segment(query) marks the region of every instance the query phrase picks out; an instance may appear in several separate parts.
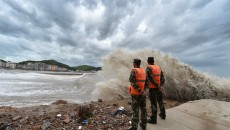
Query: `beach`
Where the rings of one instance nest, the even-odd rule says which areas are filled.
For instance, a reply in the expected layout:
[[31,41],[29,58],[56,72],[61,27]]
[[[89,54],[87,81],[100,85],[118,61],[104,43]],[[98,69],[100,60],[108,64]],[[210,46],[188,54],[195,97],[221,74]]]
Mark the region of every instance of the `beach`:
[[[61,100],[55,102],[49,105],[45,105],[26,107],[19,108],[15,107],[0,106],[0,128],[15,129],[31,129],[35,130],[44,129],[62,129],[71,130],[69,129],[75,130],[82,126],[82,129],[87,130],[93,130],[97,129],[106,130],[110,129],[113,130],[118,130],[127,128],[131,125],[129,124],[131,117],[131,110],[130,99],[125,99],[121,100],[107,101],[100,100],[92,102],[82,104],[78,104],[68,103],[67,101]],[[174,100],[165,99],[164,101],[166,109],[168,109],[180,105],[181,103]],[[80,109],[82,112],[93,114],[89,117],[86,117],[88,123],[86,124],[82,123],[83,120],[79,114]],[[115,115],[114,114],[120,107],[124,107],[124,111],[122,113]],[[151,114],[150,110],[150,106],[149,99],[147,99],[147,106],[148,114]],[[82,108],[86,110],[81,110]]]

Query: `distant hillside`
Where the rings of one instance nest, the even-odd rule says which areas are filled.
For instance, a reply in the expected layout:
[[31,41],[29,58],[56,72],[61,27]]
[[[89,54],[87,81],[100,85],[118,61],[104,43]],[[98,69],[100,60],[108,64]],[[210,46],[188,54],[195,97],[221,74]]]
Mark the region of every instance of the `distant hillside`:
[[96,71],[101,70],[101,67],[96,67],[88,65],[79,65],[81,66],[73,67],[72,66],[73,70],[75,70],[78,71],[76,70],[81,71]]
[[5,62],[7,62],[1,59],[0,60],[0,61]]
[[49,65],[56,65],[60,67],[63,67],[69,70],[72,70],[70,66],[59,62],[54,60],[43,60],[42,63],[45,63]]
[[31,60],[20,62],[18,63],[21,64],[35,63],[39,62],[42,63],[44,63],[50,65],[55,65],[61,67],[63,67],[69,70],[71,70],[71,67],[68,65],[62,63],[55,60],[51,60],[53,59],[49,60],[37,61],[31,61]]
[[37,61],[35,61],[28,60],[28,61],[19,62],[19,64],[23,64],[34,63],[41,62],[39,63],[44,63],[50,65],[55,65],[61,67],[63,67],[69,70],[78,71],[96,71],[101,70],[101,67],[96,67],[88,65],[82,65],[75,67],[71,67],[68,65],[62,63],[55,60],[51,60],[53,59],[49,60]]

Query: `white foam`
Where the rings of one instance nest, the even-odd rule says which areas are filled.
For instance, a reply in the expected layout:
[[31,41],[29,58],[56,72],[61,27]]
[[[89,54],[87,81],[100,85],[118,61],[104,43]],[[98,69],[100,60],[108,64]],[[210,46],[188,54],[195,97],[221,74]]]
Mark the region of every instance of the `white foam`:
[[[165,78],[166,82],[164,86],[164,94],[166,98],[171,98],[184,101],[206,98],[211,98],[221,100],[230,101],[230,82],[229,78],[222,78],[198,71],[194,69],[190,66],[177,60],[176,58],[166,54],[161,53],[160,51],[147,49],[143,49],[136,51],[118,50],[105,57],[104,56],[102,70],[99,74],[104,77],[105,81],[97,83],[97,87],[92,93],[93,98],[111,99],[115,99],[119,97],[126,97],[129,95],[128,92],[129,80],[128,80],[132,66],[132,60],[135,58],[139,58],[142,60],[141,67],[146,68],[147,64],[147,57],[152,56],[155,58],[155,63],[161,67],[164,73]],[[116,80],[119,84],[113,83],[110,79]]]

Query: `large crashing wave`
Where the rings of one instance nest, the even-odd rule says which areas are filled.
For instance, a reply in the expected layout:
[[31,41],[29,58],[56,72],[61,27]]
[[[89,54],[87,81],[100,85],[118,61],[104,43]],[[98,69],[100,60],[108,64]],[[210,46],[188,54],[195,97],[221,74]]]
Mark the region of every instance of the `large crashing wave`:
[[169,55],[164,54],[156,50],[143,49],[134,52],[122,50],[118,50],[107,56],[103,59],[103,63],[102,70],[99,74],[104,77],[105,81],[96,83],[96,89],[92,93],[93,98],[101,98],[107,100],[117,99],[121,98],[125,98],[130,96],[128,93],[129,80],[130,71],[132,67],[132,60],[135,58],[139,58],[142,60],[141,67],[146,68],[147,64],[147,57],[154,56],[155,60],[155,64],[159,65],[163,71],[165,76],[166,82],[164,86],[164,94],[165,98],[174,99],[181,101],[186,101],[200,99],[215,99],[219,100],[230,101],[230,80],[226,78],[222,78],[204,73],[195,70],[190,66],[179,61],[175,58]]

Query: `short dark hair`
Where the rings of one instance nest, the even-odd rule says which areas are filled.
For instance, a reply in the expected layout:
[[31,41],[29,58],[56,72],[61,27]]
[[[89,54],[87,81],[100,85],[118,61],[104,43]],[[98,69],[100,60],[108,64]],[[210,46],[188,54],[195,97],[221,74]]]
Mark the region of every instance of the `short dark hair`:
[[148,60],[146,60],[150,63],[154,63],[154,57],[148,57]]
[[137,58],[136,57],[133,61],[133,63],[137,64],[135,65],[140,65],[141,64],[141,60]]

